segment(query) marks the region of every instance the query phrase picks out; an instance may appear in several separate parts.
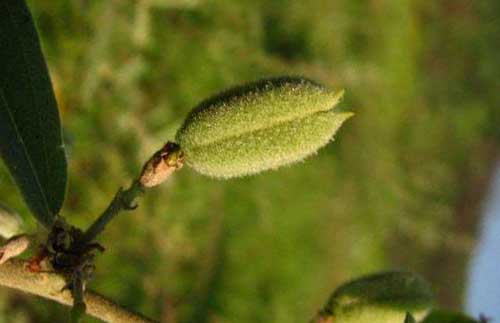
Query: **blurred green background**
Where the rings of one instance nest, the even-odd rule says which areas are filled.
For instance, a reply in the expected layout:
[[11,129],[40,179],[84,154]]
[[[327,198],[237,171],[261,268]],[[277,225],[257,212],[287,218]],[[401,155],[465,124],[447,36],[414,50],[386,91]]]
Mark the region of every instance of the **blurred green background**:
[[[125,305],[165,322],[308,322],[336,285],[355,276],[378,270],[402,268],[418,272],[433,283],[441,303],[457,310],[462,304],[468,259],[476,240],[479,207],[500,147],[500,1],[451,0],[435,1],[388,0],[319,0],[297,1],[263,0],[139,0],[135,1],[31,0],[30,4],[41,38],[60,106],[69,160],[70,181],[63,214],[73,224],[85,228],[105,208],[119,186],[128,185],[147,157],[173,136],[185,116],[199,101],[229,86],[271,75],[296,74],[307,76],[335,89],[347,89],[342,107],[357,113],[339,132],[336,140],[304,163],[252,177],[225,181],[204,178],[186,167],[160,188],[148,192],[136,212],[119,215],[101,238],[108,251],[98,258],[96,278],[90,286]],[[69,315],[66,307],[1,288],[0,293],[0,322],[61,322]],[[0,200],[19,210],[31,231],[37,228],[2,164],[0,168]]]

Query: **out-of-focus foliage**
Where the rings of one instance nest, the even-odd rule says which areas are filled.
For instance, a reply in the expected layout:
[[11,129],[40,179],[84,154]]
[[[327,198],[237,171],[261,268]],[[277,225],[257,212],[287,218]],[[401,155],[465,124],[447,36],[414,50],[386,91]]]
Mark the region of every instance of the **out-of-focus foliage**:
[[[214,1],[139,1],[31,0],[31,6],[56,89],[69,156],[69,189],[62,213],[71,222],[82,227],[89,224],[112,198],[118,186],[126,186],[147,158],[173,136],[188,112],[202,99],[232,85],[275,74],[301,74],[331,87],[348,89],[344,106],[355,111],[357,115],[339,131],[338,139],[305,163],[241,180],[213,181],[185,168],[163,186],[148,193],[137,211],[119,216],[101,238],[108,251],[98,259],[97,275],[92,287],[124,304],[167,322],[305,322],[312,317],[333,287],[354,276],[385,268],[402,267],[423,274],[437,289],[440,304],[459,306],[465,266],[473,241],[477,212],[475,208],[500,138],[500,120],[499,1],[450,0],[430,2],[404,0]],[[5,321],[54,322],[68,317],[61,306],[1,289],[1,318]],[[0,173],[0,197],[29,221],[28,213],[3,167]]]

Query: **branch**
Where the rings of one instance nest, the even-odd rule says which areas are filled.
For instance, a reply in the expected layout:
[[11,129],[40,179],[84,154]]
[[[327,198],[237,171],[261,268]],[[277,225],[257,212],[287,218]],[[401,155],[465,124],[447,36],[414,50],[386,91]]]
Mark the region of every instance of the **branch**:
[[[52,257],[59,255],[79,258],[64,268],[57,268],[59,272],[71,272],[71,280],[56,273],[34,273],[26,269],[29,263],[21,260],[11,259],[0,266],[0,285],[12,288],[54,300],[65,305],[74,306],[73,314],[80,315],[75,309],[80,304],[88,314],[107,322],[141,323],[154,321],[129,311],[105,297],[90,291],[82,293],[85,285],[84,270],[94,258],[92,241],[101,233],[112,219],[123,210],[135,209],[135,201],[146,189],[160,184],[169,178],[171,174],[182,167],[184,158],[183,153],[177,144],[168,142],[146,162],[138,179],[126,190],[120,189],[110,204],[97,220],[80,236],[80,230],[73,227],[68,228],[64,221],[56,221],[51,230],[45,249],[54,249]],[[1,256],[6,260],[24,250],[28,246],[23,239],[17,238],[0,250]],[[68,246],[60,243],[61,237],[67,237],[70,242]],[[75,241],[71,240],[76,237]]]
[[[73,302],[71,294],[68,290],[62,291],[66,283],[63,277],[54,273],[32,273],[26,269],[28,262],[23,260],[16,259],[12,259],[0,266],[0,285],[19,290],[27,293],[34,294],[49,299],[53,300],[65,305],[72,306]],[[106,322],[143,323],[152,323],[157,322],[130,311],[124,308],[112,301],[92,291],[87,291],[84,296],[88,314]]]
[[97,237],[105,228],[109,221],[111,221],[120,211],[125,210],[132,210],[136,207],[134,204],[135,199],[144,192],[144,185],[143,187],[140,182],[136,181],[135,180],[129,189],[125,190],[120,189],[117,193],[113,199],[110,204],[97,220],[91,225],[84,234],[80,243],[82,246],[89,243]]
[[136,208],[135,199],[143,193],[148,188],[156,186],[168,179],[174,172],[183,166],[184,155],[179,146],[172,142],[168,142],[159,150],[146,162],[138,179],[134,181],[130,187],[126,190],[119,190],[107,208],[84,234],[80,242],[82,246],[91,242],[103,231],[108,223],[118,214],[123,210],[132,210]]

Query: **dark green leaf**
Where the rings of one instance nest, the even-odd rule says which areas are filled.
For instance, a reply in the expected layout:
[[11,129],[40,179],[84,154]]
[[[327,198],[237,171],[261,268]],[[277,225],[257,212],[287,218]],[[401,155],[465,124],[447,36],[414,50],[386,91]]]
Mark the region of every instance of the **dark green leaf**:
[[47,68],[40,46],[36,30],[29,11],[23,0],[2,0],[0,4],[0,154],[21,191],[24,198],[31,210],[40,222],[47,226],[51,224],[55,215],[59,212],[64,199],[66,184],[66,159],[61,136],[60,122],[56,102]]

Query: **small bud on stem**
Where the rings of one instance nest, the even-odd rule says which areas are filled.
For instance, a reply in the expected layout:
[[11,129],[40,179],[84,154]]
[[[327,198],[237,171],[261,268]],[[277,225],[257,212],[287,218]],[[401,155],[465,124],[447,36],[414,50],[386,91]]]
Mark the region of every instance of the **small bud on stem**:
[[86,231],[79,242],[84,245],[90,243],[103,231],[107,223],[112,219],[120,212],[124,210],[132,210],[136,208],[135,199],[143,193],[145,189],[159,185],[163,182],[175,171],[182,167],[184,159],[184,154],[181,150],[178,144],[172,142],[168,142],[159,150],[146,162],[138,179],[135,180],[129,188],[124,190],[120,188],[108,207],[94,223]]
[[8,239],[20,233],[21,233],[23,222],[18,213],[13,210],[0,202],[0,236],[6,239]]
[[164,146],[151,157],[146,163],[140,176],[139,181],[142,186],[147,188],[157,186],[163,182],[175,171],[179,169],[183,166],[184,159],[184,155],[179,146],[175,143],[171,142],[167,142]]
[[26,235],[22,234],[22,235],[15,236],[8,240],[0,249],[0,265],[4,263],[11,258],[15,257],[24,252],[28,247],[30,243],[30,238]]

